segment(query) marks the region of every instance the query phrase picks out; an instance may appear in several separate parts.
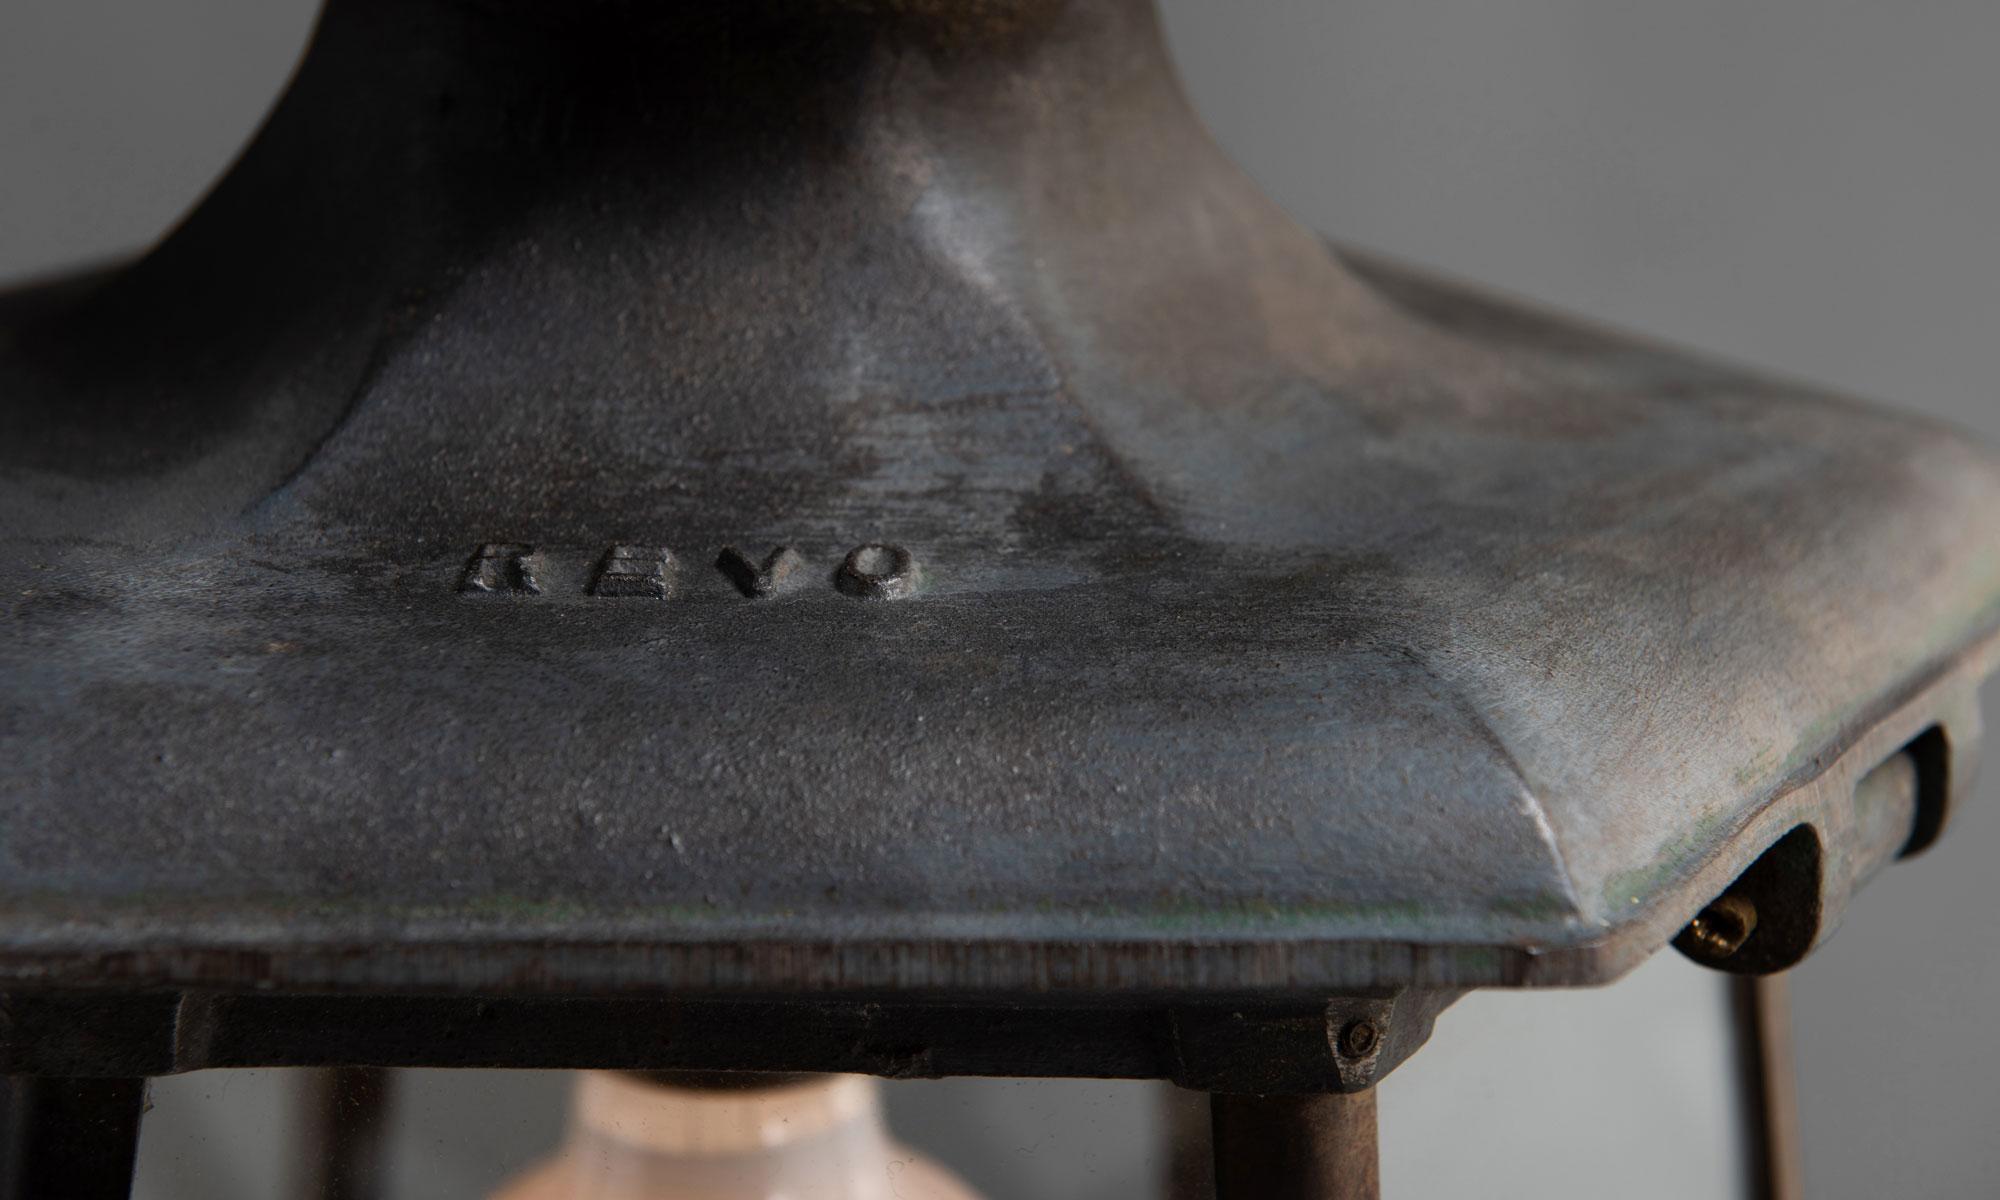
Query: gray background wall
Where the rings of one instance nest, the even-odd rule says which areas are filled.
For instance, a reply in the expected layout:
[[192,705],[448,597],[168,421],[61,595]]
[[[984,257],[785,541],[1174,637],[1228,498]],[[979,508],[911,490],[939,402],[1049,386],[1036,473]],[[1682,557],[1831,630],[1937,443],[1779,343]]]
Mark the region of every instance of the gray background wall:
[[[1316,0],[1165,0],[1169,34],[1195,101],[1225,145],[1302,220],[1352,241],[1605,320],[1955,421],[2000,442],[1989,350],[2000,330],[2000,153],[1996,153],[2000,8],[1986,0]],[[1475,997],[1445,1018],[1437,1043],[1385,1088],[1385,1174],[1401,1195],[1602,1195],[1607,1171],[1631,1181],[1617,1195],[1720,1195],[1732,1149],[1714,982],[1666,959],[1601,994]],[[241,146],[289,71],[310,26],[311,0],[0,0],[0,284],[140,248],[174,220]],[[1887,873],[1854,907],[1841,934],[1795,975],[1808,1176],[1813,1196],[2000,1196],[2000,1041],[1985,1026],[2000,994],[2000,922],[1990,921],[2000,829],[1992,775],[1943,843],[1919,864]],[[1148,1089],[1117,1086],[947,1083],[891,1090],[905,1130],[949,1154],[997,1196],[1138,1196],[1157,1167]],[[290,1083],[276,1072],[196,1076],[162,1087],[144,1148],[149,1195],[276,1195]],[[543,1076],[419,1078],[399,1141],[406,1195],[468,1194],[555,1135],[560,1084]]]

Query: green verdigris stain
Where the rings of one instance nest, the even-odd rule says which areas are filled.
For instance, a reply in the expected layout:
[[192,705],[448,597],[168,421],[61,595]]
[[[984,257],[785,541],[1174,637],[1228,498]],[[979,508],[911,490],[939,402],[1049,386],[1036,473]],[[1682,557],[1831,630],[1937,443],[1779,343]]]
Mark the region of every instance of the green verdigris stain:
[[1738,788],[1748,790],[1777,773],[1782,773],[1783,758],[1776,749],[1766,748],[1741,766],[1733,775],[1732,782]]
[[1696,821],[1691,828],[1665,845],[1649,864],[1611,875],[1604,886],[1601,896],[1608,912],[1617,912],[1645,902],[1671,884],[1690,875],[1720,841],[1728,821],[1724,810],[1712,809]]

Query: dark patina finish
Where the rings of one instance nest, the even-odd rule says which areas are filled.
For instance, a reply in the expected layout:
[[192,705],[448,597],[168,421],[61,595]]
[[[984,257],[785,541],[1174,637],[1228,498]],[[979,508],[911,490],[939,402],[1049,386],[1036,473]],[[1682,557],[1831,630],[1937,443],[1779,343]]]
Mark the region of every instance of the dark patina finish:
[[[139,1075],[230,1062],[540,1062],[546,1065],[1156,1075],[1219,1091],[1363,1090],[1411,1049],[1458,988],[1605,982],[1644,959],[1735,886],[1758,920],[1719,966],[1780,969],[1822,938],[1859,879],[1931,838],[1969,777],[2000,608],[2000,463],[1949,431],[1543,314],[1324,245],[1249,185],[1188,115],[1147,12],[1136,3],[997,6],[335,1],[291,91],[236,168],[162,247],[128,270],[14,294],[0,314],[0,902],[0,1067]],[[584,1005],[637,1026],[549,1030]],[[1907,746],[1891,788],[1856,784]]]

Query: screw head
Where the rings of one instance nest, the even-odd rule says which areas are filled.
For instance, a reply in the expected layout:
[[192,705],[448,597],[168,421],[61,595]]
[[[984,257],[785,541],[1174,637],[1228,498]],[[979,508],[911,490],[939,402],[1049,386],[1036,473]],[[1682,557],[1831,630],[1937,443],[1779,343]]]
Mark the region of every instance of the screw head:
[[1365,1058],[1376,1050],[1380,1041],[1380,1031],[1373,1022],[1366,1020],[1356,1020],[1345,1026],[1339,1035],[1338,1048],[1343,1055],[1350,1058]]
[[1732,894],[1721,897],[1704,909],[1688,926],[1686,932],[1688,940],[1702,957],[1714,962],[1730,957],[1743,947],[1757,927],[1758,915],[1754,904],[1744,896]]

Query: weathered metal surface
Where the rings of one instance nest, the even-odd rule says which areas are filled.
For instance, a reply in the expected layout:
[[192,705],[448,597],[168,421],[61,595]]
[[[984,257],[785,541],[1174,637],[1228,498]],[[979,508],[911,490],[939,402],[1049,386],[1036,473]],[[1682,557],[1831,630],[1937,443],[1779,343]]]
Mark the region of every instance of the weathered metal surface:
[[1326,248],[1243,180],[1186,114],[1149,17],[1137,4],[1028,4],[992,25],[907,7],[336,1],[290,94],[232,174],[165,245],[127,272],[9,299],[0,353],[0,986],[541,992],[1281,995],[1606,980],[1660,947],[1770,846],[1801,825],[1812,852],[1809,943],[1885,848],[1851,803],[1856,779],[1929,729],[1939,730],[1918,821],[1932,832],[1973,768],[1978,680],[2000,627],[2000,464],[1950,431],[1558,320]]

